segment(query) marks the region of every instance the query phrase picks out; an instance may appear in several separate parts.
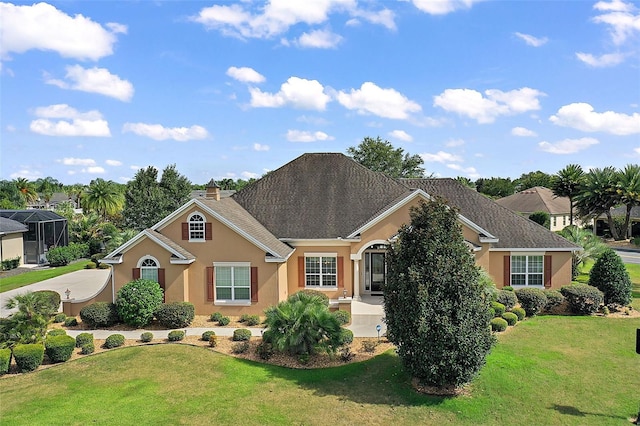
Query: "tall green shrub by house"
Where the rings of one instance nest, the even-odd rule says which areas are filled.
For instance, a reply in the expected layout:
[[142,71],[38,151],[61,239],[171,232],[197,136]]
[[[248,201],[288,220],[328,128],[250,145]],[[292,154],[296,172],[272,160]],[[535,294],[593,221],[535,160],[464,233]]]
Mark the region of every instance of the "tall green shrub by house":
[[626,305],[630,303],[632,294],[632,284],[628,273],[621,258],[613,250],[609,249],[602,254],[597,260],[591,270],[589,280],[589,285],[597,288],[604,293],[604,304],[611,304]]
[[495,340],[490,327],[490,311],[491,295],[479,281],[479,272],[464,240],[455,209],[450,208],[442,199],[422,203],[410,210],[411,224],[401,227],[397,238],[388,251],[388,276],[384,291],[384,305],[388,339],[397,346],[398,354],[404,367],[422,384],[447,390],[452,390],[472,380],[480,370]]
[[154,281],[142,279],[138,279],[125,284],[118,292],[116,302],[116,309],[119,316],[124,323],[137,327],[142,327],[148,324],[153,319],[154,314],[163,302],[163,292],[159,284]]

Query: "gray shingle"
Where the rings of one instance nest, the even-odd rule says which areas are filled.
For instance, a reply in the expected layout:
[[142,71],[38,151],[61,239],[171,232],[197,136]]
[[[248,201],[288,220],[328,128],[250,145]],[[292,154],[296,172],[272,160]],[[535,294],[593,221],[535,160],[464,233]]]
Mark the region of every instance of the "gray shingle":
[[5,235],[15,233],[20,233],[28,231],[28,227],[21,223],[14,220],[3,217],[0,216],[0,235]]

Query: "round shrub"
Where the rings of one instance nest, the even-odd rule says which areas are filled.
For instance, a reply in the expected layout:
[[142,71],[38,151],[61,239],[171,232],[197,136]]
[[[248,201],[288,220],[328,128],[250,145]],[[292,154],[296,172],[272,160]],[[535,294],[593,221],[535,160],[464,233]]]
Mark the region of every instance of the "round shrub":
[[590,315],[598,311],[599,307],[604,301],[604,294],[598,289],[592,286],[584,284],[574,284],[560,288],[560,291],[565,298],[570,311],[575,314],[582,315]]
[[490,323],[491,323],[491,327],[492,331],[501,332],[505,331],[507,328],[508,324],[506,320],[502,318],[493,318]]
[[229,324],[230,322],[230,318],[225,316],[222,316],[218,321],[218,325],[221,326],[225,326]]
[[84,332],[77,335],[75,341],[75,346],[79,348],[83,346],[88,343],[92,343],[94,342],[94,338],[93,334]]
[[232,345],[231,352],[234,354],[240,354],[245,353],[248,351],[249,347],[249,342],[247,341],[242,341]]
[[233,333],[233,341],[249,341],[252,335],[251,331],[247,329],[235,329]]
[[250,315],[246,320],[246,325],[249,326],[255,326],[259,324],[260,324],[260,317],[257,315]]
[[53,313],[57,312],[60,308],[61,298],[59,293],[55,291],[49,290],[40,290],[33,293],[38,294],[46,300],[49,306],[50,311]]
[[195,308],[193,304],[189,302],[173,302],[162,304],[155,313],[155,317],[164,328],[179,328],[188,327],[192,322],[195,317]]
[[518,317],[515,313],[509,312],[504,312],[506,313],[502,314],[502,318],[507,322],[509,326],[513,326],[517,323],[518,319]]
[[611,304],[626,305],[630,303],[632,294],[632,284],[628,273],[621,258],[612,250],[607,250],[598,258],[590,272],[589,285],[594,286],[604,293],[604,304]]
[[351,320],[351,316],[350,312],[342,310],[338,310],[333,312],[333,314],[338,320],[340,324],[340,325],[344,325],[348,324]]
[[311,289],[303,289],[294,294],[290,296],[289,295],[288,301],[289,300],[293,301],[298,300],[300,294],[301,294],[318,297],[324,305],[329,306],[329,298],[327,295],[320,291]]
[[124,323],[136,327],[142,327],[148,324],[153,318],[154,314],[163,302],[163,292],[158,283],[154,281],[142,279],[138,279],[125,284],[118,292],[116,302],[116,307],[118,315]]
[[153,333],[149,332],[143,332],[140,337],[140,340],[145,343],[151,342],[153,339]]
[[494,316],[497,317],[501,317],[504,312],[505,314],[506,309],[504,304],[497,302],[492,302],[491,306],[494,312]]
[[125,338],[124,335],[120,334],[112,334],[107,337],[104,344],[104,348],[109,349],[118,347],[122,346],[125,342]]
[[93,342],[89,342],[81,346],[81,354],[83,355],[87,355],[93,353],[95,350],[95,346]]
[[542,289],[534,288],[523,288],[515,291],[516,295],[521,306],[525,311],[527,316],[534,316],[543,310],[547,303],[546,295]]
[[203,332],[201,338],[202,341],[210,341],[210,337],[213,336],[215,336],[215,331],[211,330],[206,330],[208,331]]
[[352,343],[353,341],[354,336],[352,331],[346,328],[342,328],[340,332],[338,346],[348,345]]
[[86,264],[84,268],[87,269],[96,269],[97,267],[97,266],[94,262],[90,262]]
[[210,319],[213,322],[219,322],[222,317],[223,319],[223,315],[219,312],[215,312],[211,314]]
[[551,312],[555,308],[559,306],[563,303],[565,298],[560,291],[556,290],[545,290],[545,294],[547,298],[547,303],[544,309],[547,312]]
[[239,319],[238,322],[243,323],[247,322],[248,318],[249,318],[249,314],[242,314]]
[[514,288],[510,286],[504,286],[501,290],[508,291],[514,292]]
[[57,335],[59,336],[47,337],[45,341],[45,351],[50,361],[54,363],[64,362],[71,358],[71,356],[75,347],[75,340],[72,336],[62,335]]
[[28,372],[37,369],[42,363],[44,356],[44,346],[41,344],[17,344],[13,349],[13,356],[19,371],[22,372]]
[[517,303],[517,297],[512,288],[511,290],[507,290],[503,289],[497,291],[496,296],[496,301],[504,305],[506,310],[511,310]]
[[67,317],[64,322],[64,326],[69,327],[73,327],[78,325],[77,319],[74,317]]
[[173,330],[168,333],[168,340],[173,342],[176,341],[181,341],[183,340],[185,336],[185,332],[182,330]]
[[0,349],[0,375],[4,375],[4,374],[8,373],[11,359],[11,350],[8,348],[2,348],[4,349]]
[[109,327],[118,323],[119,320],[115,304],[107,302],[96,302],[82,308],[80,312],[80,316],[83,323],[85,323],[88,327],[92,328]]
[[64,323],[65,319],[67,318],[65,313],[57,313],[54,317],[54,323]]
[[518,321],[520,321],[524,320],[526,316],[526,312],[523,308],[519,307],[514,307],[510,312],[514,313],[518,318]]
[[46,255],[47,260],[50,266],[55,267],[68,265],[71,261],[75,260],[73,251],[65,246],[62,246],[49,249]]
[[217,337],[214,332],[214,334],[209,335],[209,346],[212,347],[216,347],[217,345]]
[[62,329],[52,329],[47,332],[47,337],[51,337],[55,336],[66,335],[66,330]]

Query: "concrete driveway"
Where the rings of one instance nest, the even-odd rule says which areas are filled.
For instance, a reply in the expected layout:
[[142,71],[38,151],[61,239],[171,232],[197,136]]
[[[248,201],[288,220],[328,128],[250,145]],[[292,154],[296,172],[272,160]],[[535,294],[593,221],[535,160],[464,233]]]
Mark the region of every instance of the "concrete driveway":
[[5,309],[6,302],[11,298],[17,295],[40,290],[52,290],[58,292],[63,300],[66,298],[65,292],[68,288],[71,292],[69,297],[81,300],[95,295],[103,286],[109,277],[110,269],[102,269],[84,270],[85,269],[70,273],[16,289],[0,293],[0,317],[7,317],[16,309],[12,310]]

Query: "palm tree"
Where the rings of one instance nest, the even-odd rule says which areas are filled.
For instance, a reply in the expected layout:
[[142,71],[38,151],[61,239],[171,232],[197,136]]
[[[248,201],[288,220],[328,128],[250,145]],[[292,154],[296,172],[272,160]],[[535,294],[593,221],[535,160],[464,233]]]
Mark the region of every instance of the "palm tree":
[[625,218],[623,227],[625,235],[621,237],[629,237],[629,224],[631,211],[633,207],[640,204],[640,166],[636,164],[628,164],[624,169],[618,172],[618,181],[616,187],[616,192],[620,202],[626,206]]
[[618,182],[618,174],[615,168],[610,166],[602,169],[598,168],[591,169],[584,177],[579,193],[576,197],[576,206],[581,217],[594,218],[602,214],[606,215],[609,227],[612,237],[616,240],[620,239],[611,214],[611,208],[615,206],[619,201],[616,190],[616,186]]
[[105,221],[108,215],[114,215],[122,210],[124,203],[124,197],[117,187],[114,182],[99,178],[94,180],[89,184],[84,201],[84,207],[91,211],[96,211]]
[[580,191],[580,187],[581,183],[584,178],[584,172],[581,166],[577,164],[569,164],[552,177],[551,189],[556,197],[568,197],[570,202],[570,219],[569,224],[573,226],[573,210],[574,206],[573,202],[576,196]]
[[26,203],[29,204],[35,202],[38,198],[38,194],[36,190],[35,185],[31,182],[30,182],[25,178],[20,177],[14,180],[15,185]]
[[52,177],[48,176],[49,177],[37,179],[35,183],[37,190],[40,194],[45,203],[45,208],[49,208],[51,199],[55,191],[61,189],[62,185],[58,180]]
[[75,216],[73,220],[69,224],[69,234],[71,242],[80,243],[88,243],[92,240],[102,240],[102,228],[104,224],[99,215],[93,212],[86,214],[80,214]]
[[577,251],[572,253],[572,280],[575,280],[578,274],[580,273],[585,261],[589,259],[596,260],[608,247],[602,240],[590,231],[583,228],[580,228],[574,225],[571,225],[564,228],[559,234],[573,243],[582,247],[583,251]]
[[34,343],[42,341],[44,337],[52,315],[55,311],[51,304],[50,299],[44,294],[36,292],[28,292],[23,294],[17,295],[7,301],[5,305],[7,309],[18,309],[15,313],[11,314],[7,320],[2,325],[2,329],[3,339],[7,339],[11,342],[16,343]]

